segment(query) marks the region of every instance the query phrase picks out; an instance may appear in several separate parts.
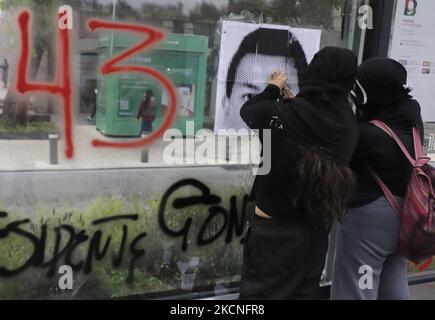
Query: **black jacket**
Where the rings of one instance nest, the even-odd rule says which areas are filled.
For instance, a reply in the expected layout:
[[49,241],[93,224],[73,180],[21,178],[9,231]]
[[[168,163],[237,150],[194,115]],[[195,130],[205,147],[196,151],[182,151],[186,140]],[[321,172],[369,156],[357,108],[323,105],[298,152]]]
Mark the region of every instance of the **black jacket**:
[[[370,203],[383,196],[383,192],[369,173],[365,164],[369,164],[394,195],[401,197],[405,196],[408,183],[412,168],[411,164],[392,138],[383,131],[368,122],[361,122],[359,125],[360,131],[357,147],[350,165],[357,179],[357,188],[351,203],[351,207],[359,207]],[[408,118],[408,123],[404,117],[399,121],[395,121],[393,117],[384,119],[382,116],[374,117],[385,122],[396,133],[412,156],[415,157],[412,134],[412,128],[415,124],[419,129],[422,138],[424,129],[420,114],[420,107],[416,100],[404,100],[394,113],[398,114],[403,110],[413,110],[418,116],[416,121],[412,118]]]
[[302,222],[308,221],[306,215],[294,205],[293,200],[295,192],[293,173],[294,168],[299,156],[299,144],[290,134],[288,129],[285,124],[281,121],[276,100],[280,97],[280,91],[278,87],[270,85],[262,93],[255,96],[243,105],[240,111],[241,117],[251,129],[260,129],[260,139],[263,144],[263,134],[262,129],[270,129],[271,135],[271,170],[269,174],[265,175],[257,175],[254,184],[252,192],[255,199],[256,206],[271,216],[279,219]]

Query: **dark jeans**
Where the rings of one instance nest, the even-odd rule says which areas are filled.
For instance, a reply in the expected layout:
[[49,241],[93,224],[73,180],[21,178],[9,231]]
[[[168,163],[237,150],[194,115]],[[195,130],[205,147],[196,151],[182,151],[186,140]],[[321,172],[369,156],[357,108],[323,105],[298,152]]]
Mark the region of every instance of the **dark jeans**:
[[141,132],[150,133],[153,131],[152,124],[153,121],[146,120],[142,120]]
[[240,299],[271,299],[275,300],[292,299],[320,299],[320,288],[319,284],[325,261],[328,245],[328,232],[325,226],[313,225],[279,221],[275,219],[269,219],[261,218],[253,214],[246,236],[240,290]]

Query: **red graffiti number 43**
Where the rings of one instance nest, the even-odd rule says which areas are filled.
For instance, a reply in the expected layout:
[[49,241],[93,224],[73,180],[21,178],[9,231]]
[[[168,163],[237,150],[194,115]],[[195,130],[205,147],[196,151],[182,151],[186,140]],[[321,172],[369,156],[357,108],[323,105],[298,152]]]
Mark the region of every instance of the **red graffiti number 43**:
[[[74,154],[74,147],[72,129],[72,95],[71,62],[70,27],[61,27],[70,25],[65,19],[73,19],[65,15],[69,12],[59,11],[58,20],[58,44],[57,71],[53,83],[43,82],[28,82],[28,74],[30,47],[29,27],[31,16],[30,10],[23,10],[18,17],[21,39],[21,51],[18,62],[17,91],[22,94],[29,92],[45,92],[51,95],[57,95],[61,97],[62,101],[64,120],[64,131],[66,147],[65,154],[68,158],[72,158]],[[106,75],[117,73],[143,73],[158,81],[167,92],[169,97],[169,106],[161,127],[145,138],[124,142],[114,142],[107,140],[93,140],[92,145],[96,147],[108,147],[127,148],[142,147],[150,144],[163,135],[166,129],[170,128],[175,118],[177,101],[175,86],[167,77],[153,68],[134,65],[120,64],[125,60],[141,51],[149,48],[164,39],[164,34],[160,31],[147,26],[90,19],[87,24],[91,30],[109,30],[141,34],[146,36],[143,41],[106,61],[101,68],[101,74]]]

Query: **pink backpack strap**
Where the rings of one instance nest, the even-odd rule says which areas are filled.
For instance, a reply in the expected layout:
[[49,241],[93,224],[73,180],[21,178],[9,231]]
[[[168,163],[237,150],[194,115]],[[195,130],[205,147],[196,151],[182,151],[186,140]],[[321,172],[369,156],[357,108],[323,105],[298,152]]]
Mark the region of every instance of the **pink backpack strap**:
[[[413,127],[413,140],[416,159],[413,159],[405,147],[400,139],[391,128],[381,121],[377,120],[370,121],[370,123],[381,129],[392,137],[397,144],[408,159],[411,163],[413,167],[421,166],[427,163],[431,159],[424,155],[420,137],[419,131],[417,127]],[[367,163],[366,165],[369,172],[375,180],[382,190],[386,198],[397,215],[400,217],[402,210],[398,202],[394,196],[388,188],[370,166]]]
[[401,217],[402,208],[400,206],[398,202],[394,196],[388,188],[383,182],[381,179],[367,163],[366,166],[369,172],[375,180],[382,190],[387,200],[399,218]]
[[[413,140],[415,152],[416,160],[412,157],[400,139],[392,129],[387,125],[381,121],[375,120],[369,122],[379,128],[385,132],[395,141],[414,168],[418,163],[426,163],[430,158],[424,157],[419,131],[416,127],[413,127]],[[400,217],[402,210],[398,202],[394,196],[382,180],[367,163],[366,165],[369,172],[375,180],[382,190],[386,198],[397,215]]]
[[420,136],[420,133],[417,127],[413,127],[413,136],[414,146],[416,158],[417,160],[423,157],[424,157],[423,149]]
[[[414,168],[416,165],[416,161],[410,154],[400,139],[393,130],[384,123],[381,121],[377,120],[374,120],[369,122],[382,130],[388,134],[397,144],[408,159]],[[419,158],[418,155],[419,153],[423,154],[421,147],[420,141],[419,134],[417,134],[417,140],[416,137],[416,133],[418,133],[418,129],[414,127],[413,130],[414,146],[416,154],[417,159]],[[420,146],[418,149],[417,144],[417,142]]]

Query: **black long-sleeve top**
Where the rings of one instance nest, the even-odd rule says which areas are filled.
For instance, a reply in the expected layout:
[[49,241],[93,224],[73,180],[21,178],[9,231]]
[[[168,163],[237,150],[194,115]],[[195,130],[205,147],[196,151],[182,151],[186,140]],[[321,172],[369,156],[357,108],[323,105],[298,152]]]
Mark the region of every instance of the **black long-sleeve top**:
[[[366,163],[372,168],[395,196],[403,197],[406,195],[406,191],[412,168],[411,164],[391,137],[383,131],[368,122],[363,122],[359,124],[359,140],[352,160],[350,166],[354,173],[357,179],[357,187],[350,205],[352,207],[361,207],[374,201],[384,195],[382,191],[367,170]],[[397,112],[403,111],[404,115],[391,115],[392,121],[381,119],[396,133],[412,156],[415,156],[413,142],[412,127],[415,123],[419,129],[422,138],[424,128],[420,115],[418,103],[414,100],[409,100],[404,102]],[[414,112],[410,112],[411,108],[418,110]],[[407,113],[412,114],[408,119]]]
[[293,172],[300,153],[300,147],[298,143],[291,135],[285,125],[280,119],[279,113],[277,107],[277,100],[280,95],[280,89],[276,86],[272,85],[268,85],[262,93],[255,96],[243,105],[240,111],[240,115],[247,125],[252,129],[260,129],[260,139],[263,144],[261,129],[271,129],[271,171],[266,175],[257,175],[254,184],[253,190],[256,206],[264,212],[276,219],[299,222],[308,222],[310,217],[294,205],[295,183]]

